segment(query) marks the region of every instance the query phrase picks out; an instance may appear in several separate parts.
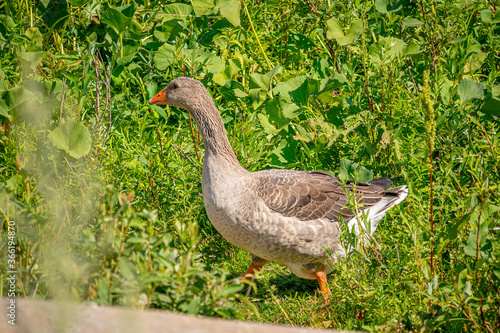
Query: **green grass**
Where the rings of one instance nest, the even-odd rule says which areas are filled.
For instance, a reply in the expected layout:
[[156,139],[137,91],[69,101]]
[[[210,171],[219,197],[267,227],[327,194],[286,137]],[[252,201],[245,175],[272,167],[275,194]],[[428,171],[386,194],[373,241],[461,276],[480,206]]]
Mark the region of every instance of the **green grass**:
[[[4,298],[8,293],[5,282],[8,266],[8,221],[16,222],[15,246],[17,275],[16,296],[40,299],[54,299],[143,308],[156,308],[193,314],[289,325],[382,331],[497,331],[500,327],[499,165],[500,145],[500,58],[498,1],[305,1],[245,1],[237,11],[238,1],[219,2],[181,1],[58,0],[37,2],[3,2],[0,29],[0,210],[1,219],[0,266]],[[299,279],[279,263],[266,264],[250,289],[236,282],[250,262],[249,254],[228,244],[211,225],[204,210],[201,189],[203,142],[185,110],[149,106],[147,100],[174,78],[185,74],[205,83],[223,117],[229,139],[242,165],[251,171],[273,168],[324,170],[352,176],[386,176],[409,187],[408,199],[387,214],[374,236],[379,246],[371,243],[336,265],[328,278],[333,300],[325,304],[314,281]],[[341,242],[355,244],[353,237],[344,232]]]

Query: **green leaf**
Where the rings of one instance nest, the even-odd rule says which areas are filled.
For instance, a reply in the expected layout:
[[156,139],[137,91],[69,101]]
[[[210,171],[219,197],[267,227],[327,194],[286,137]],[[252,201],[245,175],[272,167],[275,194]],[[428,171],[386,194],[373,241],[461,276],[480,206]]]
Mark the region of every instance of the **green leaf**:
[[363,24],[362,20],[358,19],[354,20],[349,28],[344,35],[342,24],[337,18],[333,17],[326,22],[328,30],[327,31],[327,38],[333,38],[341,45],[347,45],[351,44],[358,38],[361,33],[363,29]]
[[283,111],[282,108],[282,102],[275,99],[271,100],[267,100],[264,105],[265,110],[270,122],[279,130],[280,130],[287,126],[290,122],[292,118],[286,112],[289,110]]
[[318,98],[328,103],[333,103],[334,98],[333,91],[338,89],[344,86],[348,83],[347,79],[344,74],[335,73],[331,75],[330,76],[326,84],[318,93]]
[[459,84],[457,89],[461,100],[461,104],[463,105],[469,101],[473,99],[479,99],[484,97],[484,91],[486,88],[486,84],[478,82],[470,78],[464,78]]
[[194,315],[198,313],[199,312],[200,302],[199,298],[192,298],[188,305],[186,309],[188,314],[192,314]]
[[401,56],[405,50],[407,46],[407,44],[402,40],[398,38],[394,37],[381,37],[379,41],[383,46],[385,50],[385,55],[390,58],[393,59],[393,58]]
[[113,72],[112,71],[111,77],[113,81],[116,85],[120,85],[125,81],[126,81],[128,77],[125,69],[124,66],[117,66]]
[[187,61],[191,64],[202,64],[205,68],[208,73],[215,74],[221,73],[225,68],[225,61],[220,58],[214,54],[197,48],[192,50],[184,50],[184,54],[188,56],[186,56]]
[[491,115],[498,117],[500,117],[500,85],[496,85],[491,88],[491,96],[488,97],[484,102],[480,110],[481,112],[486,114]]
[[265,102],[264,106],[265,114],[260,113],[257,115],[262,126],[265,132],[269,134],[274,134],[280,131],[289,124],[290,120],[283,116],[279,101],[276,99],[270,99]]
[[109,288],[107,284],[107,282],[105,278],[99,278],[98,282],[97,293],[98,299],[101,303],[102,304],[107,305],[109,302]]
[[286,165],[292,163],[296,161],[296,157],[295,153],[298,142],[293,138],[294,133],[289,133],[283,137],[285,137],[288,139],[282,139],[277,148],[274,149],[271,153],[271,164],[275,166],[279,166]]
[[405,56],[414,55],[421,53],[420,45],[416,44],[409,44],[403,48],[402,55],[407,55]]
[[42,51],[43,49],[43,36],[39,29],[35,27],[33,27],[27,29],[25,34],[30,40],[30,44],[26,50],[24,51]]
[[68,0],[68,2],[72,5],[70,6],[76,7],[80,7],[84,5],[88,2],[90,1],[88,0]]
[[257,116],[262,127],[263,128],[265,133],[270,134],[274,134],[279,132],[270,122],[268,118],[264,114],[260,113],[258,113]]
[[387,13],[387,4],[388,0],[375,0],[375,9],[379,12],[384,14]]
[[451,96],[451,90],[453,87],[453,81],[449,80],[448,78],[444,78],[444,80],[441,86],[440,93],[441,91],[441,98],[444,104],[449,104]]
[[138,42],[134,40],[128,39],[130,40],[124,40],[123,45],[123,57],[119,57],[117,60],[117,64],[120,65],[125,65],[131,62],[139,50],[140,46],[141,46],[140,42]]
[[231,59],[225,67],[223,72],[215,74],[213,77],[213,81],[218,84],[222,86],[226,84],[226,81],[232,79],[233,75],[237,74],[239,69],[234,66],[234,61]]
[[171,20],[187,22],[187,21],[189,17],[193,11],[193,7],[191,5],[179,3],[174,3],[176,4],[170,4],[163,7],[161,16],[166,20]]
[[240,13],[241,5],[240,0],[216,0],[216,4],[217,8],[219,8],[221,15],[227,19],[233,26],[239,26],[240,24]]
[[299,106],[307,104],[309,97],[307,83],[308,85],[308,78],[305,74],[291,78],[290,80],[278,83],[273,90],[275,94],[278,93],[280,94],[280,99],[285,99],[294,103]]
[[473,53],[468,59],[464,67],[464,75],[465,77],[470,76],[481,68],[484,62],[488,55],[488,53],[479,52],[477,53]]
[[117,34],[121,34],[127,27],[132,20],[134,14],[137,8],[136,2],[132,2],[131,4],[124,6],[113,8],[107,8],[104,12],[101,17],[101,22],[109,25]]
[[230,285],[225,287],[222,291],[223,294],[234,294],[238,292],[244,288],[245,286],[242,284],[237,284],[233,285]]
[[84,126],[71,119],[67,121],[50,132],[49,136],[55,146],[65,151],[71,156],[75,158],[79,158],[86,155],[90,152],[91,144],[91,138],[87,127]]
[[455,222],[452,222],[448,224],[445,231],[441,232],[437,238],[439,240],[438,245],[436,250],[436,254],[439,255],[445,250],[450,241],[456,239],[457,236],[468,223],[470,219],[471,215],[466,215],[462,217],[462,218]]
[[148,94],[148,99],[150,99],[155,96],[156,92],[157,94],[158,88],[156,82],[152,81],[149,81],[146,86],[146,90]]
[[272,92],[271,85],[272,79],[275,75],[282,72],[283,68],[283,67],[279,65],[277,66],[276,66],[270,71],[265,74],[254,73],[250,74],[250,80],[249,85],[251,90],[252,89],[258,88],[263,90],[269,93],[270,95]]
[[9,89],[5,92],[3,92],[3,99],[5,103],[2,107],[4,107],[11,116],[16,108],[23,109],[23,107],[19,107],[27,102],[29,102],[32,98],[36,98],[33,92],[20,85]]
[[214,8],[215,8],[215,4],[214,0],[191,0],[192,5],[195,13],[198,16],[206,15],[212,13]]
[[312,77],[319,79],[328,77],[327,71],[331,66],[327,58],[315,58],[313,62],[312,69]]
[[435,291],[438,287],[438,277],[436,274],[428,283],[428,294],[431,295],[434,289]]
[[500,14],[498,10],[493,14],[491,10],[489,9],[483,9],[480,11],[481,17],[481,19],[483,23],[491,24],[495,24],[500,22]]
[[239,99],[237,98],[243,98],[249,96],[243,91],[244,89],[243,85],[239,82],[234,80],[226,80],[224,86],[221,87],[221,93],[224,98],[228,101],[235,101]]
[[481,107],[480,111],[486,114],[493,115],[493,116],[500,117],[500,99],[492,97],[493,98],[486,99]]
[[176,47],[170,44],[163,44],[165,45],[161,46],[155,54],[153,59],[155,64],[155,67],[159,70],[164,70],[171,66],[174,62],[175,48]]
[[44,23],[48,26],[49,29],[53,29],[57,30],[63,27],[69,17],[68,6],[66,0],[39,0],[37,7]]
[[[393,13],[398,11],[402,8],[402,4],[398,1],[380,0],[375,0],[375,9],[379,12],[383,14],[389,13]],[[390,2],[393,2],[391,6],[390,7],[388,6]]]
[[12,119],[12,116],[8,114],[10,109],[3,100],[4,99],[0,99],[0,116],[2,116],[10,120]]
[[48,53],[47,51],[41,51],[37,52],[19,52],[17,56],[21,64],[23,71],[29,72],[33,72],[45,57]]
[[403,32],[406,27],[416,27],[420,26],[424,24],[423,22],[415,18],[411,17],[406,17],[403,21]]
[[170,119],[169,118],[169,117],[165,111],[161,106],[157,105],[149,105],[155,112],[166,120]]
[[61,71],[61,73],[64,77],[72,82],[77,83],[81,78],[81,76],[74,74],[70,72],[65,71]]
[[463,289],[463,297],[465,302],[467,302],[468,299],[473,296],[471,285],[470,281],[466,281],[465,283],[465,287]]
[[373,172],[360,165],[359,164],[347,159],[341,159],[340,164],[339,172],[341,180],[354,180],[357,182],[363,182],[365,183],[371,181],[373,178]]

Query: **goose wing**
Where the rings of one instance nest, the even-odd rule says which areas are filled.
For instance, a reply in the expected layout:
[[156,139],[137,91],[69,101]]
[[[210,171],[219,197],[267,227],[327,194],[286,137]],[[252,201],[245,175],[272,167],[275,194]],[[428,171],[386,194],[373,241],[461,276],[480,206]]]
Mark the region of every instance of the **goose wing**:
[[295,217],[303,221],[307,221],[325,218],[333,222],[341,220],[349,220],[356,214],[345,205],[350,200],[347,192],[354,192],[360,205],[360,209],[367,209],[379,203],[386,193],[384,188],[390,186],[393,182],[386,178],[380,178],[368,183],[357,183],[348,180],[344,188],[341,182],[329,172],[317,171],[271,170],[266,170],[254,173],[258,180],[257,191],[258,195],[270,209],[288,217]]

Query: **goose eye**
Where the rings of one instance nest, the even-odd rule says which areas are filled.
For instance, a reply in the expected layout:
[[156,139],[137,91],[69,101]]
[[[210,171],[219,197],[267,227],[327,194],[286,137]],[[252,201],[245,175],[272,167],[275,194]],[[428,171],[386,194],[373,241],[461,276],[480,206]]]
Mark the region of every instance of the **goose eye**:
[[175,82],[172,87],[173,89],[177,89],[178,87],[178,86]]

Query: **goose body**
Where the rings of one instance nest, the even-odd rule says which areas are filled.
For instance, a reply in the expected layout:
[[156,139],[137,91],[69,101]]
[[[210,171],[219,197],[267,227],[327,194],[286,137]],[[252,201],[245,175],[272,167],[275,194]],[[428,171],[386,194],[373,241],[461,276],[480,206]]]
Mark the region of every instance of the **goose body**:
[[[346,207],[350,196],[346,191],[353,192],[361,206],[359,210],[366,215],[370,225],[368,232],[372,234],[388,209],[404,200],[408,192],[405,185],[386,190],[392,183],[388,178],[380,178],[368,183],[357,183],[350,181],[344,186],[332,173],[320,171],[268,170],[251,173],[241,167],[229,143],[222,119],[212,99],[201,82],[188,78],[182,77],[175,79],[148,102],[152,104],[167,104],[188,110],[195,120],[204,140],[205,148],[202,176],[202,188],[206,212],[211,222],[221,235],[231,243],[251,253],[252,264],[245,274],[252,274],[269,261],[279,261],[288,267],[293,273],[302,278],[318,280],[321,290],[325,293],[330,293],[326,283],[326,275],[337,258],[345,256],[346,252],[338,243],[341,231],[339,223],[346,221],[350,230],[354,230],[359,235],[358,223],[354,213]],[[335,254],[332,259],[326,249]]]

